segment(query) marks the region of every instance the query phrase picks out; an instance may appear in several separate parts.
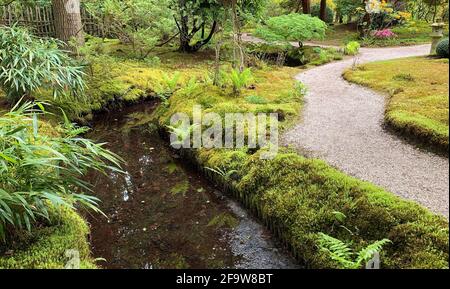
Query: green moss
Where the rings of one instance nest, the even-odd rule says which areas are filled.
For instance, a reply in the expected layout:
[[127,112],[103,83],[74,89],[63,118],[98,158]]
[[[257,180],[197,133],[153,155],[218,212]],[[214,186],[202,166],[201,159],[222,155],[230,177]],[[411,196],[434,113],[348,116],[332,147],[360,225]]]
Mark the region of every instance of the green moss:
[[80,262],[81,268],[90,269],[97,268],[90,256],[90,251],[87,236],[89,233],[89,229],[86,223],[78,214],[68,208],[54,213],[54,223],[58,225],[36,229],[32,232],[32,236],[27,244],[22,244],[18,250],[14,250],[12,255],[6,255],[0,256],[0,268],[5,269],[63,269],[68,261],[66,254],[66,250],[77,250],[80,255]]
[[[442,217],[434,215],[422,207],[412,202],[405,201],[377,187],[350,177],[332,168],[322,161],[304,158],[292,152],[281,152],[274,160],[259,160],[259,152],[252,156],[238,151],[234,152],[218,150],[199,150],[197,157],[199,162],[206,166],[218,166],[226,170],[237,169],[239,177],[234,186],[241,198],[251,200],[250,207],[256,206],[263,220],[267,220],[276,231],[281,231],[284,239],[293,247],[293,251],[298,253],[306,266],[313,268],[335,268],[339,266],[317,249],[317,233],[324,232],[345,241],[353,243],[355,248],[361,248],[377,240],[388,238],[394,242],[383,251],[382,262],[383,268],[443,268],[448,266],[448,222]],[[335,212],[340,212],[347,216],[342,224],[336,224]]]
[[388,125],[400,132],[433,148],[443,151],[448,151],[449,143],[449,125],[448,112],[449,102],[448,93],[449,71],[448,60],[431,59],[423,57],[416,57],[403,59],[378,62],[364,65],[355,70],[349,70],[343,75],[347,80],[373,88],[391,94],[387,107],[385,120]]

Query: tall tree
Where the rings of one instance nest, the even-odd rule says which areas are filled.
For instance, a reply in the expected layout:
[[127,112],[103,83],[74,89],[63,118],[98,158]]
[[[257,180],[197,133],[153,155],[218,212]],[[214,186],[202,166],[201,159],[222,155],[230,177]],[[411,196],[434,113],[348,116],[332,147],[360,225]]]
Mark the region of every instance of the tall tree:
[[84,44],[84,38],[83,27],[81,19],[80,0],[52,0],[52,5],[54,16],[54,22],[56,37],[66,43],[74,39],[78,45]]
[[321,0],[320,3],[320,14],[319,18],[323,21],[326,21],[326,16],[327,18],[326,12],[327,14],[326,10],[327,6],[327,0]]
[[[180,51],[185,52],[195,52],[208,43],[212,39],[217,27],[217,15],[221,7],[217,2],[208,0],[177,0],[178,17],[175,17],[176,24],[179,31],[180,39]],[[201,34],[201,39],[194,44],[191,43],[195,36],[199,31]],[[205,31],[206,27],[208,23],[212,23],[208,34],[206,36]]]

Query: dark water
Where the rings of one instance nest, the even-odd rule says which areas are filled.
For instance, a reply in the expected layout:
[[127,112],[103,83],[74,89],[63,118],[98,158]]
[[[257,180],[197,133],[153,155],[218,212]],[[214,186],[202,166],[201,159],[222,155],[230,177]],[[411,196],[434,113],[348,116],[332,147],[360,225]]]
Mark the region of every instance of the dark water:
[[94,257],[107,259],[99,264],[106,268],[294,268],[293,260],[275,245],[267,231],[247,214],[238,204],[222,195],[218,190],[185,164],[180,161],[175,152],[167,148],[167,143],[162,140],[152,125],[148,123],[150,113],[155,109],[157,103],[145,103],[126,108],[119,112],[99,115],[89,137],[99,142],[108,142],[107,147],[125,159],[124,175],[110,173],[108,177],[96,174],[89,175],[87,180],[94,184],[94,194],[102,200],[101,209],[109,217],[87,216],[91,226],[91,241]]

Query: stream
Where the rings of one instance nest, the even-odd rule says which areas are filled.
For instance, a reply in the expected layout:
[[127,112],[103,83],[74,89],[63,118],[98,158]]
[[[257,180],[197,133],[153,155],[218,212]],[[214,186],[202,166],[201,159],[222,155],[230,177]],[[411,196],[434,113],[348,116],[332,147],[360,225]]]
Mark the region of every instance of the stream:
[[298,267],[288,253],[272,238],[271,234],[238,203],[223,194],[177,155],[159,135],[155,126],[149,123],[151,113],[157,106],[157,102],[145,102],[110,113],[99,114],[94,121],[94,126],[88,137],[98,142],[107,142],[106,147],[121,156],[127,163],[122,167],[126,174],[110,173],[106,176],[96,173],[89,174],[86,180],[94,185],[93,194],[102,200],[100,208],[109,218],[96,214],[86,215],[91,227],[91,245],[94,257],[105,259],[97,263],[103,268],[118,269],[126,268],[135,269],[203,269],[226,268],[259,269],[285,269]]

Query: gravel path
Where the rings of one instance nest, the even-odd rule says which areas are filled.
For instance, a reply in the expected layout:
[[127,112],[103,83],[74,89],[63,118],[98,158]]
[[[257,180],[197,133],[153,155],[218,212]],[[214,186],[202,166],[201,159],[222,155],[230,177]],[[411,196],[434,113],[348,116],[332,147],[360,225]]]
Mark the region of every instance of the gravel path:
[[[348,59],[315,68],[299,74],[296,78],[307,86],[309,90],[302,116],[303,120],[283,136],[284,145],[291,145],[309,157],[315,157],[326,160],[330,164],[351,175],[378,185],[404,198],[416,201],[448,218],[449,214],[449,159],[420,150],[388,132],[382,128],[385,109],[385,97],[369,89],[346,82],[342,77],[342,72],[354,64],[354,59]],[[362,49],[358,59],[359,63],[413,56],[426,55],[430,49],[429,45],[407,47]]]

